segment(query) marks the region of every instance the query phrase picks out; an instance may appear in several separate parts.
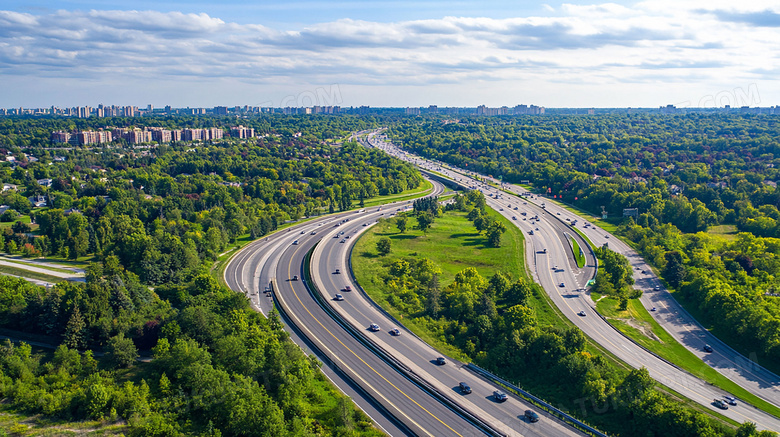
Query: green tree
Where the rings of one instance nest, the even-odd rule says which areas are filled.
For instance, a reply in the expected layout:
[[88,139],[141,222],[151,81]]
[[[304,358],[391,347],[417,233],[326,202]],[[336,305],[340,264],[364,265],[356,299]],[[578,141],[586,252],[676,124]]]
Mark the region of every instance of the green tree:
[[486,235],[488,239],[488,244],[493,247],[500,247],[501,239],[501,235],[506,232],[506,228],[504,224],[494,220],[486,230]]
[[418,224],[418,229],[422,231],[423,233],[427,233],[427,231],[432,225],[434,219],[431,213],[427,211],[424,211],[419,214],[417,218]]
[[86,324],[82,317],[78,305],[75,305],[72,311],[64,333],[63,343],[68,347],[74,349],[84,349],[86,346],[85,330]]
[[114,366],[123,368],[132,365],[138,357],[138,351],[132,340],[124,337],[124,334],[120,333],[110,339],[107,346],[107,357]]
[[395,220],[397,229],[398,227],[399,232],[404,233],[407,228],[407,224],[408,220],[406,216],[397,216]]
[[379,239],[376,244],[377,250],[379,254],[385,256],[390,253],[391,249],[391,241],[388,237],[384,237]]
[[673,287],[678,288],[684,280],[686,275],[686,271],[682,259],[682,255],[677,251],[665,252],[664,257],[666,264],[663,270],[663,276]]

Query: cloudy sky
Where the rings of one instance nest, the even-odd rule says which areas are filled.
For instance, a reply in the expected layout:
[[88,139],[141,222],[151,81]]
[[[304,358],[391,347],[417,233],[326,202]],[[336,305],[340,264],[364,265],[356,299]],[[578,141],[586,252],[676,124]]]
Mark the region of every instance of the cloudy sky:
[[209,107],[219,105],[292,106],[330,105],[351,106],[458,106],[535,104],[548,107],[655,107],[668,104],[683,106],[768,106],[780,104],[780,51],[780,7],[776,1],[669,0],[603,3],[586,1],[537,3],[533,1],[413,1],[367,2],[363,0],[256,2],[180,0],[163,3],[149,0],[1,0],[0,9],[0,107],[74,106],[99,104]]

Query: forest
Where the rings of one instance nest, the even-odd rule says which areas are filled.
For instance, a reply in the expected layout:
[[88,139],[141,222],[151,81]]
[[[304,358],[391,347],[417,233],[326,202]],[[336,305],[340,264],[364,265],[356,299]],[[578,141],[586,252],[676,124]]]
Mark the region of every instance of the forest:
[[[515,183],[526,181],[537,191],[594,214],[606,213],[619,228],[618,232],[653,264],[689,311],[727,343],[776,372],[780,371],[780,299],[777,292],[780,281],[780,260],[777,252],[780,234],[780,191],[776,188],[780,175],[780,124],[775,116],[720,114],[617,114],[594,117],[586,116],[465,118],[457,120],[434,118],[409,118],[390,126],[389,135],[409,151]],[[623,208],[638,208],[638,218],[622,219]],[[735,230],[726,237],[707,232],[716,227]]]

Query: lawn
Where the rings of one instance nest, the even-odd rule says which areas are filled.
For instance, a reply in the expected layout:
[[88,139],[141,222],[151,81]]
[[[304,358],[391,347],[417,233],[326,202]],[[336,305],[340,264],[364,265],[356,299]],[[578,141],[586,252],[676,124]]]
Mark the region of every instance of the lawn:
[[0,273],[5,274],[26,278],[55,283],[66,280],[66,279],[58,277],[32,271],[21,268],[12,267],[10,266],[0,265]]
[[618,300],[611,298],[604,298],[599,300],[599,296],[594,293],[592,297],[598,301],[597,310],[614,326],[624,334],[659,356],[674,363],[697,377],[702,379],[733,394],[738,398],[780,418],[780,408],[769,403],[747,391],[706,364],[677,341],[659,325],[638,299],[631,299],[627,310],[623,311],[618,310]]
[[[421,186],[417,188],[406,190],[401,193],[375,197],[364,201],[364,207],[369,207],[381,205],[392,202],[404,201],[414,199],[423,196],[433,189],[433,185],[429,180],[424,180]],[[353,201],[353,207],[359,207],[359,201]]]
[[571,244],[572,250],[576,261],[579,268],[583,268],[585,266],[586,262],[585,256],[576,240],[574,238],[570,238],[569,240]]

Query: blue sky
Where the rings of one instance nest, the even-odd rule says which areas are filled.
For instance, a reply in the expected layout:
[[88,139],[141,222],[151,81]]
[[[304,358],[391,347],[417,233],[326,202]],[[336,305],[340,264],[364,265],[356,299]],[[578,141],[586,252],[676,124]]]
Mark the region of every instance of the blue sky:
[[776,41],[780,41],[780,6],[764,0],[739,3],[721,0],[663,0],[639,2],[539,2],[519,1],[471,2],[259,1],[249,5],[237,2],[190,1],[156,2],[83,1],[3,0],[0,4],[0,107],[74,106],[103,104],[208,107],[218,105],[298,106],[318,104],[389,106],[458,106],[535,104],[550,107],[654,107],[671,103],[680,106],[767,106],[780,104],[777,78],[780,66]]

